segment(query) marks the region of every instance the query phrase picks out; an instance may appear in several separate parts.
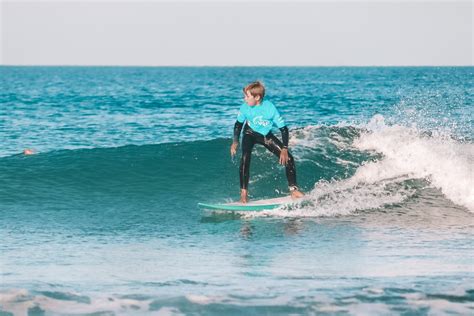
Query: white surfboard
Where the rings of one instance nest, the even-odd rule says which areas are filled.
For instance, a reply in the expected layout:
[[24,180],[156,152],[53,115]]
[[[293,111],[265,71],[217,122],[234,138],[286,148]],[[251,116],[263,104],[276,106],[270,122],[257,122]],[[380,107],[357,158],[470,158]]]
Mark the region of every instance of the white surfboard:
[[198,203],[199,206],[206,209],[216,209],[220,210],[241,211],[254,211],[267,210],[274,209],[286,204],[291,204],[296,202],[300,199],[294,199],[289,196],[284,197],[251,201],[247,203],[234,202],[230,203],[220,204]]

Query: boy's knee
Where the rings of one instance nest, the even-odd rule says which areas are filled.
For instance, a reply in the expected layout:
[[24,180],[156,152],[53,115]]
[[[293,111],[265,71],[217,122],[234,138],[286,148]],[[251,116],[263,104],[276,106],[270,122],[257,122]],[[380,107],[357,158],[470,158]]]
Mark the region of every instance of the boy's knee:
[[246,153],[243,153],[241,157],[241,165],[243,165],[247,163],[248,163],[249,159],[250,159],[250,155]]

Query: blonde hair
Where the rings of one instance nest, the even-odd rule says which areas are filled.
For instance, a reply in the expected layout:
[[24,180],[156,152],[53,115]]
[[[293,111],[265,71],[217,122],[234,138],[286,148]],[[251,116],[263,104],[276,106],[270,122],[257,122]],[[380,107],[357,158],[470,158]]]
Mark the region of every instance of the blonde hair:
[[243,88],[244,93],[247,93],[248,90],[253,97],[260,96],[260,99],[263,99],[265,95],[265,88],[262,82],[258,81],[256,81],[249,84]]

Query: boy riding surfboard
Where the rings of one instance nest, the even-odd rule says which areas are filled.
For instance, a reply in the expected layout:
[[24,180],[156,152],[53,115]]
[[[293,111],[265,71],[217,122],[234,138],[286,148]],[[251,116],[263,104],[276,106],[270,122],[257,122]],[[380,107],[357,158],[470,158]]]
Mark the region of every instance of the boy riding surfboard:
[[[234,128],[233,142],[229,151],[233,157],[236,154],[239,143],[240,134],[243,128],[242,153],[239,170],[240,178],[240,203],[248,203],[248,197],[249,171],[252,149],[256,143],[262,145],[279,158],[279,163],[285,166],[288,185],[292,198],[299,198],[304,196],[297,186],[296,177],[296,170],[293,157],[288,150],[289,132],[286,124],[273,103],[264,99],[265,93],[265,87],[260,81],[256,81],[249,84],[243,88],[245,102],[241,105]],[[271,132],[273,125],[277,126],[280,130],[282,135],[282,142]]]

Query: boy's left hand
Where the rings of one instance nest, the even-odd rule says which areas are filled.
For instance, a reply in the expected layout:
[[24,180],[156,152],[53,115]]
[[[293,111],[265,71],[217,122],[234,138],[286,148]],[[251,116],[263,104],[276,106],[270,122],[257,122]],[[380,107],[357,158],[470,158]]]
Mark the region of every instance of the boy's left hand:
[[279,162],[281,165],[285,165],[287,164],[289,159],[288,156],[288,149],[284,148],[281,150]]
[[234,157],[237,151],[237,150],[239,143],[237,142],[233,142],[231,146],[230,153],[231,151],[231,156]]

